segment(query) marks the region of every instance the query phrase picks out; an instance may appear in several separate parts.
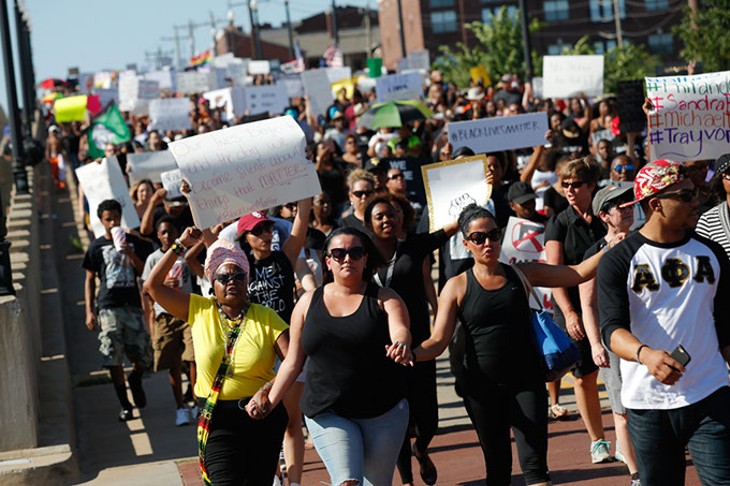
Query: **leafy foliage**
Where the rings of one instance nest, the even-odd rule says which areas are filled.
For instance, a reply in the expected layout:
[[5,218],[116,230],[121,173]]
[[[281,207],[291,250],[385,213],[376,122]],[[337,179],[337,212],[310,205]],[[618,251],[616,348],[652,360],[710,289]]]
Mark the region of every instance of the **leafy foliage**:
[[697,61],[702,62],[704,72],[713,72],[730,70],[730,37],[728,33],[730,29],[730,0],[705,0],[700,2],[699,8],[695,18],[688,7],[684,9],[683,18],[680,24],[672,30],[676,33],[685,45],[679,55],[688,62]]

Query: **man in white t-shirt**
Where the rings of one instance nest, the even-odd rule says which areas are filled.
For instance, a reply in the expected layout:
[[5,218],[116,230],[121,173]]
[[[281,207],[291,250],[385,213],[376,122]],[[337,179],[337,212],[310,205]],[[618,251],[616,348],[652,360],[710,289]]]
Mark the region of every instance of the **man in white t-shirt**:
[[730,485],[730,385],[726,363],[730,362],[730,263],[719,244],[694,234],[693,229],[697,222],[699,201],[693,182],[684,176],[684,168],[676,162],[658,159],[641,169],[634,180],[634,203],[640,203],[647,217],[646,223],[605,255],[599,266],[597,280],[602,340],[621,359],[620,368],[623,379],[621,399],[629,414],[629,432],[636,452],[642,485],[685,485],[685,445],[689,450],[702,483],[709,485]]

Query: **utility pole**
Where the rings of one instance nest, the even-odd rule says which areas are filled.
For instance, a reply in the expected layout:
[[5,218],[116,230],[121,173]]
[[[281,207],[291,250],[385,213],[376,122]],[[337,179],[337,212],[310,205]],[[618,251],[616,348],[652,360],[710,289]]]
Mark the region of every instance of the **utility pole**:
[[623,48],[623,41],[622,24],[620,12],[619,0],[613,0],[613,8],[615,24],[616,35],[617,43],[618,48]]
[[257,0],[249,0],[248,4],[250,23],[251,21],[251,30],[252,42],[253,50],[255,54],[255,59],[259,60],[263,58],[263,57],[260,39],[260,35],[258,23],[258,9]]
[[405,59],[407,57],[405,39],[403,17],[402,8],[402,4],[401,0],[397,0],[397,9],[398,13],[399,29],[401,49],[401,58]]
[[163,51],[161,47],[158,46],[157,50],[151,52],[145,51],[145,57],[147,62],[154,62],[156,70],[160,70],[163,66],[163,60],[169,55],[173,53],[169,51]]
[[27,25],[24,17],[28,14],[25,11],[21,12],[21,7],[16,0],[15,5],[15,14],[16,34],[19,53],[21,83],[23,96],[24,132],[24,137],[32,137],[32,124],[34,120],[35,102],[35,98],[34,94],[35,90],[34,83],[32,79],[32,65],[29,40],[27,33]]
[[518,6],[520,13],[520,22],[522,31],[523,49],[523,53],[525,64],[525,81],[532,81],[533,73],[534,72],[533,67],[531,53],[531,40],[528,26],[527,17],[526,4],[525,0],[518,0]]
[[365,19],[366,41],[366,51],[368,59],[371,55],[372,41],[370,10],[370,4],[369,0],[367,0],[365,8]]
[[183,61],[181,57],[180,41],[186,37],[179,35],[179,30],[180,26],[173,26],[175,34],[173,37],[161,37],[161,40],[166,41],[175,41],[175,51],[174,51],[176,66],[178,68],[183,68]]
[[294,52],[293,27],[292,29],[289,5],[289,0],[284,0],[284,4],[285,8],[289,43],[290,57],[293,59],[295,55]]
[[339,32],[337,20],[337,8],[334,0],[332,0],[332,26],[334,42],[335,45],[339,45]]

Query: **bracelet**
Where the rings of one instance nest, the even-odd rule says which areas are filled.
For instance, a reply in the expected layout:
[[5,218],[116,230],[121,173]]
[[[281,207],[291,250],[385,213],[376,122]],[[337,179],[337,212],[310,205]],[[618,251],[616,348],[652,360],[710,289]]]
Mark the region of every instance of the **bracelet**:
[[260,391],[265,392],[266,392],[270,391],[273,387],[273,386],[270,382],[266,382],[260,389]]
[[172,250],[174,254],[179,255],[186,251],[187,249],[181,242],[179,239],[176,239],[171,247]]
[[636,356],[636,362],[640,364],[641,365],[643,365],[640,360],[640,353],[643,348],[648,348],[648,345],[644,344],[641,344],[636,351],[635,358]]

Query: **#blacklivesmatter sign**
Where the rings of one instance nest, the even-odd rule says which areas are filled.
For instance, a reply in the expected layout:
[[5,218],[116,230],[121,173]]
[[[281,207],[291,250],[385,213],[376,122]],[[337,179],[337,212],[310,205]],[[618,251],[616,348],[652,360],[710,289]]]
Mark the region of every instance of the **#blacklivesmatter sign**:
[[449,140],[455,150],[465,146],[471,149],[476,153],[483,153],[504,150],[517,149],[545,144],[545,135],[548,129],[548,120],[545,112],[527,114],[505,117],[497,117],[449,123],[448,128]]
[[714,159],[730,151],[730,71],[689,76],[678,76],[651,78],[646,78],[647,97],[651,100],[654,108],[648,115],[648,133],[652,160],[663,159],[682,161]]

